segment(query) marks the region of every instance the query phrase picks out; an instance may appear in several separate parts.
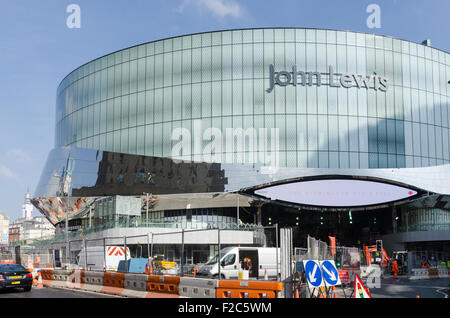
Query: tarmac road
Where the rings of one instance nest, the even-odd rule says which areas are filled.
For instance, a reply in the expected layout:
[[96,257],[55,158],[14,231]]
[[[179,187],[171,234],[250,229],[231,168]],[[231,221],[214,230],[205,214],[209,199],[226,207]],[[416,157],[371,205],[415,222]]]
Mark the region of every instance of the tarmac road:
[[391,276],[381,280],[381,288],[373,288],[370,290],[372,297],[377,298],[416,298],[417,295],[421,298],[448,298],[448,287],[450,283],[450,278],[445,278],[421,280],[410,280],[406,277],[401,276],[395,281]]
[[65,289],[49,288],[43,287],[45,288],[34,288],[29,292],[25,292],[21,289],[5,290],[0,290],[0,298],[117,298],[118,296],[109,295],[97,293]]

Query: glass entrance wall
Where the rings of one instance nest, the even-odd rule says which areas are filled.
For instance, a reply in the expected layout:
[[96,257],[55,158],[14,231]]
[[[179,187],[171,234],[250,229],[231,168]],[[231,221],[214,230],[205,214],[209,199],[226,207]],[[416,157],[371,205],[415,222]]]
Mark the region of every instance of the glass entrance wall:
[[401,215],[402,219],[402,225],[399,231],[450,231],[450,210],[447,210],[435,208],[415,208],[403,207]]

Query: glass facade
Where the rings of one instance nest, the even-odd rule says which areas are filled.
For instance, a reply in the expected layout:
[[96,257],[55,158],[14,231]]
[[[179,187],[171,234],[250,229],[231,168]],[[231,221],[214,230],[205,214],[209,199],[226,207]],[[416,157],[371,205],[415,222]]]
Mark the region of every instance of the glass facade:
[[[450,163],[450,87],[447,83],[450,76],[450,54],[416,43],[375,35],[351,32],[313,29],[249,29],[206,33],[177,37],[148,43],[116,52],[88,63],[69,74],[60,84],[57,94],[56,146],[70,146],[130,154],[172,158],[172,148],[179,142],[171,139],[173,131],[178,128],[186,128],[191,132],[200,124],[203,129],[214,127],[225,133],[226,128],[279,128],[279,167],[320,168],[393,168],[433,166]],[[329,66],[333,67],[336,74],[357,74],[370,76],[375,73],[388,79],[389,88],[385,91],[353,87],[335,87],[329,84]],[[295,64],[298,70],[322,74],[321,85],[276,86],[269,94],[270,64],[278,71],[290,71]],[[226,155],[231,153],[233,158],[261,155],[247,143],[240,152],[233,148],[211,149],[211,157],[202,156],[212,137],[202,141],[199,148],[192,139],[192,147],[182,159],[194,161],[225,162]]]
[[446,210],[435,208],[413,208],[403,207],[401,212],[402,222],[402,226],[400,227],[400,231],[448,231],[450,230],[450,210]]

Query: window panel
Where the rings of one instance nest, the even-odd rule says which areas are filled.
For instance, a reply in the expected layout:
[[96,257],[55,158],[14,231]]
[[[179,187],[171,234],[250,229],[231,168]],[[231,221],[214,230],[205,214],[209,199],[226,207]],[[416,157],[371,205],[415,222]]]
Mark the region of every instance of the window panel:
[[[146,73],[146,59],[144,58],[142,58],[138,60],[138,91],[143,91],[146,89],[146,85],[145,81],[146,77],[145,71]],[[171,67],[172,63],[170,63],[170,69],[166,69],[166,72],[170,72],[170,77],[171,75]],[[171,85],[171,81],[170,84],[168,85]]]
[[[319,116],[318,117],[318,150],[323,151],[328,151],[328,140],[329,142],[328,133],[328,121],[327,116],[323,115]],[[327,159],[327,165],[328,163],[328,157]]]
[[213,82],[212,85],[212,116],[221,116],[222,110],[222,96],[221,92],[222,92],[221,82]]
[[392,120],[387,120],[387,152],[391,154],[396,153],[396,121]]
[[192,50],[192,83],[196,83],[201,82],[201,74],[202,68],[201,70],[202,63],[201,48],[197,48]]
[[308,144],[307,121],[307,116],[303,115],[297,115],[297,150],[300,151],[306,151],[308,148]]
[[[137,60],[134,60],[130,62],[130,93],[134,93],[137,92],[137,77],[138,73],[137,68]],[[115,92],[116,95],[119,93]],[[161,80],[162,78],[162,73],[161,75]]]
[[211,83],[203,83],[202,86],[202,117],[210,117],[211,115]]
[[339,152],[339,168],[344,169],[348,169],[349,167],[349,153],[347,152]]
[[339,137],[338,139],[339,134],[338,121],[338,117],[336,116],[328,116],[328,127],[329,135],[328,133],[329,139],[329,150],[332,151],[338,151],[339,149]]
[[[185,50],[183,51],[182,60],[182,83],[185,84],[191,83],[192,78],[191,75],[191,69],[192,51],[190,50]],[[159,73],[155,73],[155,81],[156,83],[156,79],[161,75]],[[159,60],[155,60],[155,68],[158,64],[158,62],[161,63],[161,61]],[[183,40],[183,44],[184,46],[184,42]]]
[[[172,104],[173,106],[172,97],[172,88],[170,87],[166,87],[168,88],[164,88],[164,93],[163,106],[164,110],[163,119],[165,121],[171,121],[172,119]],[[142,105],[140,109],[139,110],[140,113],[137,115],[142,117],[145,118],[145,96],[143,92],[140,96],[142,97],[141,104]],[[138,116],[138,125],[140,123],[139,118]]]
[[254,101],[253,92],[253,80],[244,80],[243,83],[243,114],[253,114],[253,99]]
[[201,106],[202,108],[201,101],[202,96],[201,89],[201,84],[199,83],[197,84],[193,84],[192,87],[192,118],[200,118],[201,116]]
[[421,156],[424,157],[428,157],[429,152],[428,145],[429,138],[428,140],[428,128],[426,124],[420,124],[421,144]]
[[348,117],[348,124],[349,144],[349,150],[351,151],[355,151],[355,152],[359,151],[359,135],[358,118],[356,117],[350,117],[352,116]]
[[243,108],[242,101],[242,89],[243,81],[241,80],[235,80],[231,82],[232,86],[232,103],[233,115],[242,115]]

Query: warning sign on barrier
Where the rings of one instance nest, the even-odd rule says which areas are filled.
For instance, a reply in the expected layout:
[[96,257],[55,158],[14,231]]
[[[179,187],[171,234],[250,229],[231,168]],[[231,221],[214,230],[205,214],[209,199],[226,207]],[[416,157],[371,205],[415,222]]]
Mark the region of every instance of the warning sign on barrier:
[[361,280],[359,276],[356,273],[355,277],[354,298],[372,298],[369,292],[364,285]]
[[350,281],[349,272],[347,271],[338,271],[339,275],[339,277],[342,283],[346,284],[350,283]]
[[332,286],[341,285],[341,281],[335,264],[333,260],[326,260],[324,261],[320,261],[321,268],[322,270],[323,278],[327,286]]
[[303,261],[306,277],[310,288],[315,288],[324,286],[324,282],[319,262],[318,261],[310,260],[305,260],[307,261]]

